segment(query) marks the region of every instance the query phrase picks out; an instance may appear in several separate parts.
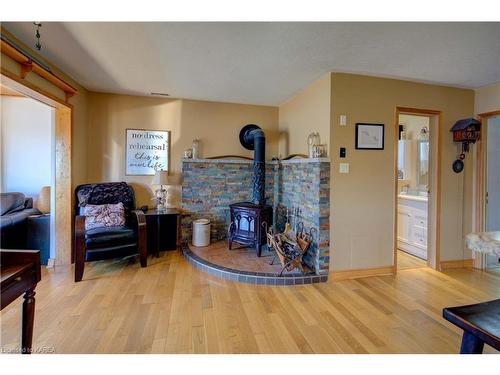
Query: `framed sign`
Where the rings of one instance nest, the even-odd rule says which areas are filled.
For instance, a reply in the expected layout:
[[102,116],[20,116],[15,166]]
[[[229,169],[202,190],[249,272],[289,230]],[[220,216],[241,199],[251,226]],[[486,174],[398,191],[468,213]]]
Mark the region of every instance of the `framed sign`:
[[384,150],[384,124],[356,123],[355,138],[355,149],[378,150]]
[[170,135],[169,131],[134,129],[126,129],[126,175],[154,175],[157,170],[163,170],[168,171],[169,167]]

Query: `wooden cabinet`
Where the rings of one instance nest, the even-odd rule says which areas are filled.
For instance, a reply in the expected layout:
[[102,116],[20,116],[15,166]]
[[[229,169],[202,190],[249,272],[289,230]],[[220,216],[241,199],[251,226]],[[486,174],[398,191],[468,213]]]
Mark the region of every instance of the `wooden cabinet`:
[[402,240],[403,241],[410,242],[411,234],[411,216],[410,212],[409,212],[403,208],[401,209],[398,208],[398,241]]
[[415,202],[404,199],[399,199],[398,210],[398,227],[397,240],[398,248],[422,259],[427,259],[427,244],[428,240],[427,235],[427,202]]

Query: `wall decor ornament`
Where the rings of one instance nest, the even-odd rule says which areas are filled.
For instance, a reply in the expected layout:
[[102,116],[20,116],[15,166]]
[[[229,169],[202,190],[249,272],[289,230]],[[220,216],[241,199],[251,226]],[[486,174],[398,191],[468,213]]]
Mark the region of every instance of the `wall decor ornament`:
[[170,139],[170,131],[135,129],[126,129],[126,175],[154,175],[157,170],[169,171]]
[[355,149],[374,150],[384,150],[384,124],[358,123],[356,123],[355,134]]
[[455,173],[460,173],[464,168],[464,164],[465,154],[469,152],[470,144],[474,144],[480,138],[480,133],[481,123],[477,120],[473,118],[464,119],[458,120],[450,130],[453,134],[453,141],[456,143],[461,143],[461,149],[462,151],[457,159],[452,163],[452,168]]

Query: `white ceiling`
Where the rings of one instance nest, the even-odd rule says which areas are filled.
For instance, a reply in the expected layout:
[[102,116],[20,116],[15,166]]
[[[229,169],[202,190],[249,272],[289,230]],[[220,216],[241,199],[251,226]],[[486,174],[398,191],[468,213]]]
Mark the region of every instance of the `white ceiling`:
[[[41,31],[42,55],[48,59],[88,89],[95,91],[147,95],[151,92],[166,92],[173,97],[254,104],[278,105],[327,72],[332,71],[376,75],[469,88],[475,88],[500,81],[500,23],[126,23],[64,22],[60,23],[43,23]],[[28,45],[34,45],[34,28],[31,22],[11,23],[1,24]]]

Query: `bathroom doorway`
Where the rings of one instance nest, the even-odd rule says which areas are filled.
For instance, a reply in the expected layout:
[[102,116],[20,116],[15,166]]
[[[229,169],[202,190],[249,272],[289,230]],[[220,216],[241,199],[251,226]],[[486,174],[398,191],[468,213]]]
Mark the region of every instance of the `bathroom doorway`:
[[439,112],[407,108],[396,108],[396,140],[395,157],[396,161],[395,206],[395,215],[394,264],[397,270],[421,268],[429,266],[438,269],[439,265],[438,254],[439,222],[437,218],[439,203],[439,146]]

